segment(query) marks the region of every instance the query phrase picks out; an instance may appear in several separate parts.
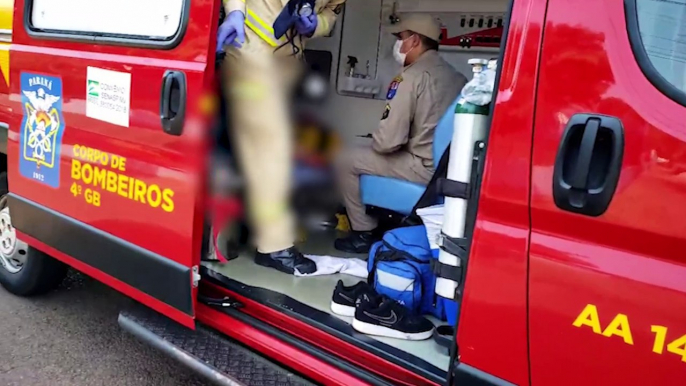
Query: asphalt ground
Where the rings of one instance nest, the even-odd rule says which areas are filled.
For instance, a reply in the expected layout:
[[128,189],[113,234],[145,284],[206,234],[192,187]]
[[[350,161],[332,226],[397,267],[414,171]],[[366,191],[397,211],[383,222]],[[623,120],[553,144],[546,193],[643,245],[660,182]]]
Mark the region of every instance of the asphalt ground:
[[70,272],[68,277],[58,289],[46,295],[34,298],[20,298],[10,294],[0,287],[0,385],[43,386],[147,385],[184,386],[207,385],[204,381],[181,365],[140,342],[120,329],[117,323],[118,312],[130,303],[130,299],[82,274]]

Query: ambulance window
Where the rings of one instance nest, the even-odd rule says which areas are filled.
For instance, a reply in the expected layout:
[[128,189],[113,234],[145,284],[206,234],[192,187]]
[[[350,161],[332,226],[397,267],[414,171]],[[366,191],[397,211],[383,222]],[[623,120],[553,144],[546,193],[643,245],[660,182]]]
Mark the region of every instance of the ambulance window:
[[658,89],[686,107],[686,0],[635,0],[635,2],[628,2],[627,23],[634,53],[642,69],[649,79]]
[[90,36],[141,40],[166,41],[172,40],[181,29],[184,16],[187,11],[184,7],[191,1],[185,0],[27,0],[29,27],[32,32],[53,33],[72,35],[86,35]]

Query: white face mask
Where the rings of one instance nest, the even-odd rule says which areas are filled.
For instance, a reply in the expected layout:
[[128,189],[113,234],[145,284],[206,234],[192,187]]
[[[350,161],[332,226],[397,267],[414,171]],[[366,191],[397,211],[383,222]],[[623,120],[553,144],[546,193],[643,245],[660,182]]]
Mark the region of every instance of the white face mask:
[[[400,65],[405,66],[405,62],[407,54],[408,53],[401,53],[401,49],[403,44],[406,39],[404,40],[400,40],[400,39],[395,42],[395,44],[393,48],[393,55],[395,59]],[[409,53],[411,50],[407,52]]]

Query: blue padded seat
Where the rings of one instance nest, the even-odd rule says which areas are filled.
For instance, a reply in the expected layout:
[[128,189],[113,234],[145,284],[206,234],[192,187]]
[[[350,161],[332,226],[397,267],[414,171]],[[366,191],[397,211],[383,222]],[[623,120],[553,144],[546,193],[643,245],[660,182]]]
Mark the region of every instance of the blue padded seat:
[[[419,184],[395,178],[372,175],[362,175],[360,178],[360,190],[362,202],[366,205],[389,210],[408,216],[426,189],[426,185]],[[439,121],[435,130],[433,148],[433,157],[435,166],[439,164],[440,159],[451,141],[453,130],[455,109],[459,96],[450,106]]]
[[360,186],[362,202],[366,205],[387,209],[407,216],[412,210],[416,202],[420,199],[426,188],[426,186],[400,179],[370,175],[362,175],[360,178]]

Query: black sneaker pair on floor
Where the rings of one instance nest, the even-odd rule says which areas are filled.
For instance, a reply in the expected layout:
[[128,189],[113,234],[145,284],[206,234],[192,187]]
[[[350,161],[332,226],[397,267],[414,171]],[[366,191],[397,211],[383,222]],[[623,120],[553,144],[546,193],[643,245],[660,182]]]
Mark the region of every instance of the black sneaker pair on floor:
[[413,315],[404,307],[394,300],[380,295],[366,282],[361,282],[349,287],[344,286],[343,282],[339,280],[333,294],[331,308],[332,312],[339,315],[353,317],[352,327],[357,331],[366,334],[408,340],[424,340],[432,337],[434,326],[429,320],[423,317]]

